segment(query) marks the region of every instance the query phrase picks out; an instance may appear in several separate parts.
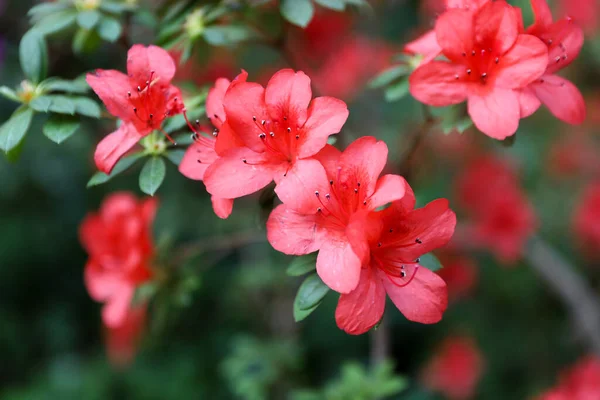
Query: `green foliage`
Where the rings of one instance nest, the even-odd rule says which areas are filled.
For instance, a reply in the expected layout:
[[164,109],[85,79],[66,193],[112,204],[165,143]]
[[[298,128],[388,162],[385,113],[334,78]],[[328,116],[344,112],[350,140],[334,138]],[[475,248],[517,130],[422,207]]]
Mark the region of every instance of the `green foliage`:
[[57,114],[52,114],[44,126],[43,131],[44,135],[56,143],[59,144],[73,135],[80,125],[79,118]]
[[107,182],[116,176],[120,174],[128,169],[135,164],[138,160],[142,158],[145,154],[141,152],[130,155],[122,158],[114,167],[110,174],[106,174],[102,172],[98,172],[94,174],[88,182],[87,185],[88,188],[102,184]]
[[149,195],[153,196],[162,184],[166,174],[166,166],[164,161],[161,157],[153,156],[147,161],[141,171],[139,178],[139,186],[141,191]]
[[28,131],[32,121],[34,113],[32,109],[22,106],[14,112],[10,118],[0,127],[0,148],[6,152],[12,150],[19,145]]
[[293,24],[305,28],[310,23],[314,14],[314,7],[311,0],[282,0],[280,3],[280,8],[282,16],[288,21]]
[[40,82],[47,77],[48,56],[46,44],[43,36],[41,32],[35,29],[32,29],[26,33],[21,40],[19,51],[21,67],[27,78],[35,84]]
[[288,267],[286,271],[287,275],[292,276],[301,276],[312,271],[316,270],[316,263],[317,253],[313,253],[308,255],[295,257]]
[[434,272],[439,270],[443,267],[438,258],[432,253],[428,253],[420,257],[420,259],[419,264]]
[[316,273],[315,273],[308,276],[300,286],[294,301],[294,319],[298,322],[304,319],[318,307],[325,296],[330,291],[329,287],[325,285]]

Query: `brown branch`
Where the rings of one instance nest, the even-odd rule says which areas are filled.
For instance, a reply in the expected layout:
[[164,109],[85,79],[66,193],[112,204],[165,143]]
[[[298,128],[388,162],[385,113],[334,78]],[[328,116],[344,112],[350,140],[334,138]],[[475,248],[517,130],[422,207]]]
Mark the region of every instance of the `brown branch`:
[[197,257],[205,253],[231,250],[252,244],[265,242],[266,238],[263,232],[253,230],[225,236],[202,239],[197,242],[191,243],[181,247],[177,251],[177,256],[174,263],[178,265],[192,258]]
[[424,139],[434,124],[435,120],[429,110],[428,106],[422,105],[424,120],[420,128],[415,132],[410,140],[410,147],[404,152],[405,154],[401,162],[398,167],[399,174],[403,176],[408,180],[413,172],[412,169],[415,155],[418,151]]
[[579,330],[582,338],[591,351],[600,357],[600,301],[587,283],[578,275],[567,261],[549,245],[539,238],[534,236],[529,242],[525,257],[537,273],[545,280],[548,285],[561,299],[572,316],[575,324]]

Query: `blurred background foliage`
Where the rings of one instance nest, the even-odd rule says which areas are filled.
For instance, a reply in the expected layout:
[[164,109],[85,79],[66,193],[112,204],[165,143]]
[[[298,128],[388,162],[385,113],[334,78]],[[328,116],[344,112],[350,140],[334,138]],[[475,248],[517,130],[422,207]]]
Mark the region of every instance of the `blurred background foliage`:
[[[173,165],[168,165],[165,182],[158,192],[161,206],[154,227],[157,244],[204,243],[204,250],[185,262],[182,282],[156,297],[151,320],[136,360],[128,368],[115,368],[107,361],[98,305],[87,296],[82,275],[86,257],[77,238],[78,225],[86,213],[96,209],[106,194],[122,190],[138,191],[139,164],[103,185],[85,189],[94,171],[92,156],[95,145],[111,128],[110,124],[84,119],[81,130],[60,146],[42,137],[42,121],[35,119],[16,163],[0,158],[0,398],[10,400],[49,399],[240,399],[287,398],[295,400],[374,399],[393,398],[419,400],[444,398],[422,387],[420,373],[446,337],[453,335],[471,336],[480,350],[485,365],[474,399],[527,399],[552,385],[559,370],[586,352],[562,304],[524,261],[508,269],[486,253],[468,254],[477,270],[477,284],[468,294],[452,301],[441,323],[431,326],[410,323],[391,306],[385,318],[390,342],[389,363],[374,364],[370,351],[372,335],[348,336],[336,327],[334,317],[336,296],[330,292],[311,316],[296,325],[292,315],[294,294],[302,279],[285,275],[291,259],[271,249],[264,238],[264,224],[270,199],[257,196],[236,201],[233,217],[224,221],[215,216],[203,184],[185,179]],[[464,154],[491,152],[507,158],[518,168],[520,180],[540,219],[538,234],[553,244],[599,290],[600,282],[597,262],[581,253],[571,227],[572,213],[582,190],[595,174],[557,171],[553,152],[566,151],[565,141],[581,137],[587,148],[597,149],[599,39],[590,35],[580,59],[569,68],[569,74],[589,100],[589,122],[582,129],[563,125],[544,109],[522,122],[514,145],[507,147],[471,129],[445,136],[440,127],[431,131],[413,159],[410,180],[420,204],[439,197],[454,198],[453,184],[463,165]],[[359,136],[372,135],[386,141],[390,149],[389,171],[402,161],[412,136],[422,123],[421,106],[407,95],[389,103],[381,90],[367,89],[367,81],[379,71],[370,71],[368,76],[357,78],[343,97],[350,103],[350,118],[337,142],[343,147]],[[276,68],[288,65],[297,49],[291,39],[284,58],[275,47],[255,39],[238,46],[215,47],[214,37],[184,50],[189,58],[176,82],[193,81],[196,86],[210,85],[217,76],[234,77],[241,67],[249,71],[251,79],[264,82]],[[393,55],[400,52],[404,43],[432,26],[434,19],[417,0],[374,1],[372,12],[351,14],[353,38],[367,38]],[[88,54],[81,45],[72,52],[72,35],[64,34],[49,39],[50,75],[72,79],[93,68],[124,68],[126,45],[98,41]],[[23,78],[18,59],[18,42],[31,25],[26,15],[34,1],[0,1],[0,83],[16,88]],[[176,2],[140,1],[140,10],[125,17],[131,42],[153,43],[159,40],[160,22]],[[275,38],[284,24],[268,6],[262,27]],[[0,97],[0,119],[5,121],[17,106]],[[165,268],[180,256],[173,246],[161,261]],[[527,18],[532,18],[526,1],[517,1]],[[249,232],[257,240],[236,242],[237,237],[247,237]],[[301,34],[300,28],[289,27],[291,37]],[[327,28],[319,40],[327,40]],[[258,18],[256,9],[249,17]]]

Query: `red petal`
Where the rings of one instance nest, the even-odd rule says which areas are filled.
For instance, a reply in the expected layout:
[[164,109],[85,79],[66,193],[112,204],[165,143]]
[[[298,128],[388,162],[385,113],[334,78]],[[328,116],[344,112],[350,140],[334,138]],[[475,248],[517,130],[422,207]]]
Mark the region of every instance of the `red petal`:
[[541,40],[531,35],[519,35],[514,45],[500,60],[495,73],[495,79],[494,84],[500,87],[514,89],[523,88],[543,75],[546,69],[548,56],[547,47]]
[[359,284],[354,290],[348,294],[342,294],[339,299],[335,314],[336,322],[339,328],[350,334],[357,335],[367,332],[379,322],[383,315],[385,304],[385,289],[380,280],[371,268],[362,268]]
[[279,181],[275,189],[275,191],[279,198],[287,207],[301,213],[308,214],[314,214],[322,205],[315,193],[319,191],[319,196],[324,196],[330,189],[330,187],[326,173],[323,167],[317,160],[310,159],[298,160],[291,169],[287,172],[286,176]]
[[226,121],[219,129],[218,135],[216,141],[215,150],[218,155],[223,155],[227,151],[233,148],[238,147],[243,147],[244,143],[230,126],[230,124]]
[[426,64],[436,58],[442,51],[442,50],[437,40],[436,31],[434,30],[430,30],[413,41],[405,45],[404,50],[406,52],[415,55],[422,55],[423,59],[421,60],[420,65]]
[[466,100],[470,86],[461,81],[456,79],[456,76],[464,76],[465,72],[465,67],[461,65],[453,64],[441,61],[434,61],[421,66],[412,73],[409,79],[411,94],[418,100],[423,103],[434,106],[445,106],[462,103]]
[[342,181],[344,180],[344,176],[357,175],[358,181],[362,186],[366,188],[366,195],[369,196],[373,194],[380,174],[385,166],[387,161],[388,150],[387,145],[382,141],[378,141],[375,137],[366,136],[355,140],[344,151],[340,157],[339,161],[339,165],[343,174]]
[[462,9],[451,9],[442,14],[436,22],[435,29],[437,41],[445,56],[452,61],[461,63],[463,59],[463,54],[470,53],[473,47],[474,28],[473,13]]
[[411,321],[427,324],[435,323],[440,321],[447,307],[447,290],[445,282],[437,275],[424,267],[420,267],[411,283],[403,287],[399,287],[390,282],[389,278],[382,272],[378,272],[387,293],[390,298],[395,305],[406,318]]
[[402,176],[388,174],[380,178],[377,183],[374,193],[368,198],[368,205],[369,209],[374,210],[379,207],[403,198],[404,197],[407,184],[406,180]]
[[537,111],[541,105],[541,102],[535,94],[530,87],[528,87],[518,91],[520,111],[520,117],[525,118],[531,115]]
[[317,260],[317,272],[323,282],[333,290],[342,293],[349,293],[357,287],[359,281],[361,269],[361,261],[354,252],[349,242],[344,238],[333,238],[329,235],[326,240],[321,244]]
[[552,74],[566,67],[570,64],[578,57],[584,42],[584,34],[582,29],[570,19],[566,19],[557,22],[550,27],[542,36],[544,38],[551,38],[553,44],[549,45],[548,58],[548,65],[547,74]]
[[276,121],[283,122],[284,117],[288,118],[288,123],[301,126],[305,123],[307,116],[307,109],[312,97],[312,93],[310,83],[310,78],[301,71],[295,72],[291,69],[283,69],[274,74],[268,83],[265,93],[265,100],[270,117]]
[[231,215],[233,207],[234,199],[228,199],[218,198],[212,195],[211,200],[214,212],[219,218],[223,219],[227,219]]
[[84,275],[85,284],[90,296],[93,299],[99,302],[105,302],[119,287],[121,280],[117,274],[108,273],[98,264],[92,259],[86,264]]
[[515,42],[519,33],[519,23],[517,19],[517,15],[512,7],[503,0],[489,2],[479,9],[474,18],[474,31],[475,39],[478,45],[484,48],[491,48],[494,53],[502,54],[509,50]]
[[528,33],[536,34],[546,30],[547,27],[552,24],[553,20],[550,8],[546,0],[530,0],[534,16],[534,24],[528,28]]
[[152,80],[159,79],[159,85],[168,85],[175,75],[176,67],[174,60],[168,52],[161,48],[153,45],[146,47],[137,43],[129,49],[127,60],[127,70],[130,77],[139,84],[143,84],[150,79],[152,72],[154,72]]
[[327,144],[327,140],[330,135],[338,133],[348,118],[349,112],[345,102],[331,97],[318,97],[313,100],[308,111],[308,118],[301,131],[298,146],[298,157],[303,158],[309,157],[315,154]]
[[139,133],[131,124],[123,123],[118,129],[118,130],[106,136],[98,145],[94,154],[94,158],[97,168],[108,175],[121,157],[137,144],[139,140],[145,136]]
[[86,74],[86,81],[94,91],[100,98],[105,105],[109,113],[128,122],[136,117],[133,111],[134,106],[129,102],[128,91],[131,91],[131,85],[128,76],[116,70],[104,70],[99,69],[92,73]]
[[265,90],[261,85],[254,83],[242,82],[231,86],[226,93],[223,105],[227,116],[227,122],[240,139],[249,147],[256,152],[263,152],[265,148],[259,136],[263,131],[259,128],[261,121],[269,119],[265,102]]
[[337,168],[342,152],[338,149],[331,145],[327,144],[326,146],[322,148],[319,152],[312,157],[320,162],[326,170],[327,176],[331,178],[336,177],[337,173]]
[[510,89],[503,89],[497,88],[487,93],[481,93],[481,95],[473,95],[468,98],[468,112],[477,128],[485,134],[493,138],[501,140],[514,134],[518,128],[520,116],[520,111],[518,97],[517,93]]
[[583,123],[586,117],[586,109],[584,100],[582,95],[576,86],[569,81],[556,75],[544,75],[542,79],[531,84],[530,87],[542,103],[548,107],[554,116],[570,124],[577,125]]
[[218,159],[218,157],[214,150],[214,148],[202,143],[195,142],[187,149],[179,166],[179,171],[185,176],[190,179],[197,180],[202,180],[206,170],[212,163]]
[[[230,150],[212,164],[205,173],[204,182],[209,193],[215,196],[223,198],[233,199],[254,193],[266,186],[272,181],[275,174],[279,172],[279,165],[270,163],[262,153],[256,153],[247,148],[235,148]],[[247,160],[245,164],[243,160]]]
[[215,86],[210,89],[206,101],[206,112],[212,123],[215,127],[220,128],[223,123],[226,119],[225,111],[223,105],[225,94],[230,84],[229,80],[225,78],[220,78],[215,81]]
[[107,326],[112,328],[117,327],[124,322],[131,304],[135,290],[133,286],[126,284],[121,284],[117,289],[117,291],[105,304],[102,311],[102,317],[103,321]]
[[267,238],[270,244],[277,250],[285,254],[296,255],[302,255],[311,253],[316,251],[320,248],[326,234],[319,227],[317,222],[320,217],[316,215],[306,215],[300,214],[290,209],[284,205],[280,205],[273,210],[267,222]]

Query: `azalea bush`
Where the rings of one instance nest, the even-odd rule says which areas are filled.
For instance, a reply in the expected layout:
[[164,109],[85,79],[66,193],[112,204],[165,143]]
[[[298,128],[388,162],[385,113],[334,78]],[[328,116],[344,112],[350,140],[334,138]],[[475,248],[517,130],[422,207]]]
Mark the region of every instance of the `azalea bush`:
[[492,399],[586,400],[600,398],[600,294],[597,265],[600,240],[600,187],[598,183],[596,71],[600,62],[599,5],[590,0],[441,0],[388,2],[373,0],[61,0],[0,3],[0,71],[1,227],[0,256],[0,395],[4,398],[151,399],[214,398],[318,400],[353,399]]

